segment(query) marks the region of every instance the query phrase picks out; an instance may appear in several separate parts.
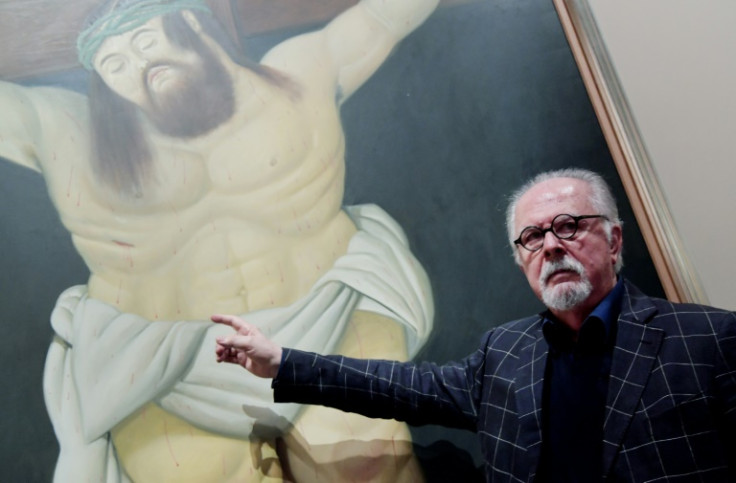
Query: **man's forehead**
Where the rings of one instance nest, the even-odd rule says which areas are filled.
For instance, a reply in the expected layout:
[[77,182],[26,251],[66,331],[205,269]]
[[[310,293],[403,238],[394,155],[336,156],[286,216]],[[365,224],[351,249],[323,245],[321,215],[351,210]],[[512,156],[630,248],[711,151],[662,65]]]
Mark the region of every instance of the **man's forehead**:
[[559,202],[579,198],[587,198],[590,193],[590,187],[585,181],[575,178],[554,178],[538,183],[527,190],[520,199],[520,202],[531,203]]
[[575,215],[580,214],[581,210],[587,210],[591,209],[590,188],[586,182],[573,178],[554,178],[537,184],[530,188],[519,200],[516,207],[516,221],[525,226],[550,219],[560,213],[566,213]]

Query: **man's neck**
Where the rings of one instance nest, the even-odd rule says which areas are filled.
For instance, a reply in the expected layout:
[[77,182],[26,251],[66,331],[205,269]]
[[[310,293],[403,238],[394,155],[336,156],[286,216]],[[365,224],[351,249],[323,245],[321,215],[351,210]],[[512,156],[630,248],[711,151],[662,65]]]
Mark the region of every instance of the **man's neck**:
[[596,308],[611,292],[616,287],[617,279],[614,279],[612,285],[601,294],[592,294],[580,304],[568,310],[558,310],[550,308],[550,312],[561,322],[573,331],[576,337],[586,319]]
[[586,319],[594,309],[600,300],[589,306],[587,302],[583,305],[579,306],[569,310],[563,311],[553,309],[549,309],[556,319],[573,331],[575,339]]

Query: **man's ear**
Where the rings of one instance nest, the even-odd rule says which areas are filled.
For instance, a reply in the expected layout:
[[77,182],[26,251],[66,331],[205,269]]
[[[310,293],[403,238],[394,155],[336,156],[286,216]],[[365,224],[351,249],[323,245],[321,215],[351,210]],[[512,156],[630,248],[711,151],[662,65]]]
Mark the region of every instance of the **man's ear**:
[[182,10],[181,13],[182,16],[189,26],[197,33],[201,33],[202,29],[201,25],[199,21],[195,15],[191,10]]
[[622,227],[619,225],[615,225],[611,228],[610,245],[610,253],[613,258],[614,262],[617,260],[621,253],[622,247]]

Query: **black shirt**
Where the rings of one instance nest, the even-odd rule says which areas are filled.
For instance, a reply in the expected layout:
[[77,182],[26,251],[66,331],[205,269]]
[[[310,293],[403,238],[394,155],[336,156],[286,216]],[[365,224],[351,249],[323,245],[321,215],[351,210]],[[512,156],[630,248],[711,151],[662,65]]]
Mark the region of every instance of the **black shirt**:
[[585,320],[575,342],[573,331],[553,317],[549,311],[544,314],[543,333],[549,347],[543,391],[542,421],[543,427],[542,454],[536,482],[590,483],[602,480],[602,458],[603,420],[616,328],[624,286],[620,279],[614,288]]

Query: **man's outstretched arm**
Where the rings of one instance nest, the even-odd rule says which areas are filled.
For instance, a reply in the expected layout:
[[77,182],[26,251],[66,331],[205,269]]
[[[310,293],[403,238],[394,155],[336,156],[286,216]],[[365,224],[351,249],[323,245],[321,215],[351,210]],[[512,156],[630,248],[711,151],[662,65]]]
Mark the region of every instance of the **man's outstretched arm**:
[[238,333],[217,338],[216,356],[218,361],[239,364],[257,376],[273,378],[274,396],[276,402],[293,402],[322,405],[360,414],[373,418],[394,419],[417,425],[434,424],[473,430],[477,422],[478,395],[480,367],[484,360],[484,352],[480,350],[459,363],[453,363],[442,366],[428,363],[417,364],[367,359],[354,359],[336,355],[326,356],[281,347],[268,339],[254,326],[235,316],[215,315],[211,320],[232,326]]

